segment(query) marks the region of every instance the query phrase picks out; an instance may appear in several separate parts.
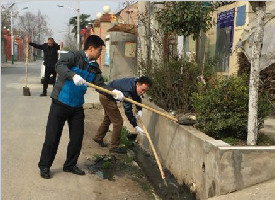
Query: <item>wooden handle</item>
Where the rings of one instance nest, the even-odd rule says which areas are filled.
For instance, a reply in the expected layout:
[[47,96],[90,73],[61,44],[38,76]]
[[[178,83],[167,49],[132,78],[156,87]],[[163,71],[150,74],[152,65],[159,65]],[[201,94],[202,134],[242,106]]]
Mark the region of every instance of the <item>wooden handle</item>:
[[142,128],[146,135],[152,149],[157,163],[159,169],[161,174],[162,179],[165,179],[165,175],[163,171],[162,166],[160,162],[157,154],[153,144],[150,136],[148,132],[141,119],[142,118],[137,117],[139,118],[137,119],[139,123],[142,127]]
[[26,56],[25,71],[25,84],[27,88],[27,84],[28,72],[28,61],[29,49],[28,42],[26,45]]
[[62,47],[61,46],[58,52],[58,59],[60,59],[61,51],[62,51]]
[[[159,111],[155,109],[141,103],[135,101],[129,98],[125,97],[123,97],[124,100],[136,105],[140,106],[141,107],[149,110],[165,117],[176,122],[178,122],[178,119],[165,113]],[[109,94],[113,96],[117,95],[113,92],[104,88],[100,87],[90,83],[86,82],[86,83],[88,86],[96,89]]]

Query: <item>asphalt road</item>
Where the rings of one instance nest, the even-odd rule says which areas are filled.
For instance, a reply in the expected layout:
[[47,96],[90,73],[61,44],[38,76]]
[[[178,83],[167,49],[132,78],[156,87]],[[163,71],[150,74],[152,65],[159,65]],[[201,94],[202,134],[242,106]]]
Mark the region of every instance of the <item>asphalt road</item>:
[[[94,182],[90,181],[88,176],[78,176],[71,173],[66,173],[61,170],[66,157],[66,148],[68,141],[68,132],[67,125],[65,125],[57,154],[53,165],[51,171],[54,177],[52,179],[46,180],[41,178],[39,172],[37,165],[45,135],[45,129],[51,100],[49,96],[43,97],[39,96],[42,91],[42,86],[40,83],[40,69],[41,61],[37,61],[29,64],[29,72],[28,85],[31,92],[31,96],[23,96],[24,78],[24,72],[25,70],[23,62],[15,62],[14,65],[2,63],[1,68],[1,162],[1,199],[10,200],[20,199],[21,200],[65,199],[69,200],[82,199],[95,199],[96,195],[92,190]],[[51,85],[48,90],[48,94],[53,89]],[[79,166],[83,168],[83,163],[79,161]]]

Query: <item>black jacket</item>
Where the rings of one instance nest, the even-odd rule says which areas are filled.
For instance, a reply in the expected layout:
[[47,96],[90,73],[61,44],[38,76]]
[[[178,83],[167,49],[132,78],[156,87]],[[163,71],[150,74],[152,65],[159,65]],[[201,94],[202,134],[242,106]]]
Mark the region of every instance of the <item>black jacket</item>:
[[53,69],[56,63],[57,63],[58,57],[58,51],[60,48],[60,44],[59,46],[56,42],[51,48],[47,43],[45,43],[41,45],[33,43],[29,43],[29,45],[34,47],[35,48],[43,50],[44,56],[44,61],[45,66],[49,65],[53,67]]

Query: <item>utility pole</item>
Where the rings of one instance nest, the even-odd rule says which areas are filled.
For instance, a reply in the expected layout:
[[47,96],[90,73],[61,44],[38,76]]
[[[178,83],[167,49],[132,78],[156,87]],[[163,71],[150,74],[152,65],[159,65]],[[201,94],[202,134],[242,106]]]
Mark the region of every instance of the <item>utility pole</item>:
[[247,145],[256,145],[258,134],[258,91],[260,76],[260,60],[262,48],[264,32],[264,19],[266,12],[266,5],[264,1],[262,2],[252,2],[250,3],[254,12],[256,13],[255,18],[255,19],[257,23],[257,27],[255,30],[253,38],[252,49],[251,65],[249,85],[249,101],[248,122]]
[[77,47],[79,51],[80,49],[80,9],[79,0],[77,0],[77,10],[76,8],[77,16]]
[[[12,10],[10,11],[11,29],[11,61],[13,65],[14,63],[14,44],[13,29],[13,12]],[[8,8],[9,9],[13,9],[12,8],[15,4],[16,3],[12,3]]]
[[59,5],[58,3],[57,7],[63,7],[71,9],[77,12],[77,49],[80,50],[80,4],[79,0],[77,0],[76,4],[77,3],[76,7],[78,8],[74,9],[76,8],[72,8],[67,6]]
[[[34,54],[34,47],[32,45],[32,52],[31,50],[32,54],[31,57],[32,55],[34,62],[36,60]],[[31,41],[33,44],[34,39],[33,41],[34,34],[33,33],[33,28],[32,31]]]
[[146,32],[147,36],[146,34],[147,38],[147,65],[150,66],[151,64],[151,2],[149,1],[145,2],[147,3],[147,21],[148,19],[147,24],[147,30]]
[[12,18],[13,14],[12,9],[10,13],[11,17],[11,61],[13,65],[14,63],[14,45],[13,30],[13,16]]

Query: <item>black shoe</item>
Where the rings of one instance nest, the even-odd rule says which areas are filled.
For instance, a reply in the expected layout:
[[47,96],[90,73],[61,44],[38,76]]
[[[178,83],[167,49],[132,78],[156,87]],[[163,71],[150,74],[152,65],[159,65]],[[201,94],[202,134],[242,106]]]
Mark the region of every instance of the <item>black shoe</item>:
[[43,96],[47,96],[47,93],[44,93],[44,92],[40,94],[41,98]]
[[107,143],[106,145],[101,139],[101,141],[94,139],[93,140],[97,143],[98,143],[100,147],[107,147]]
[[41,177],[45,179],[49,179],[50,177],[50,169],[47,167],[43,168],[40,168],[40,173]]
[[63,167],[63,171],[66,172],[72,172],[74,174],[81,175],[85,175],[85,172],[77,167],[78,166],[72,166],[74,167],[66,168]]
[[127,152],[126,148],[120,147],[115,147],[110,149],[109,148],[109,152],[118,153],[122,154],[126,154]]

